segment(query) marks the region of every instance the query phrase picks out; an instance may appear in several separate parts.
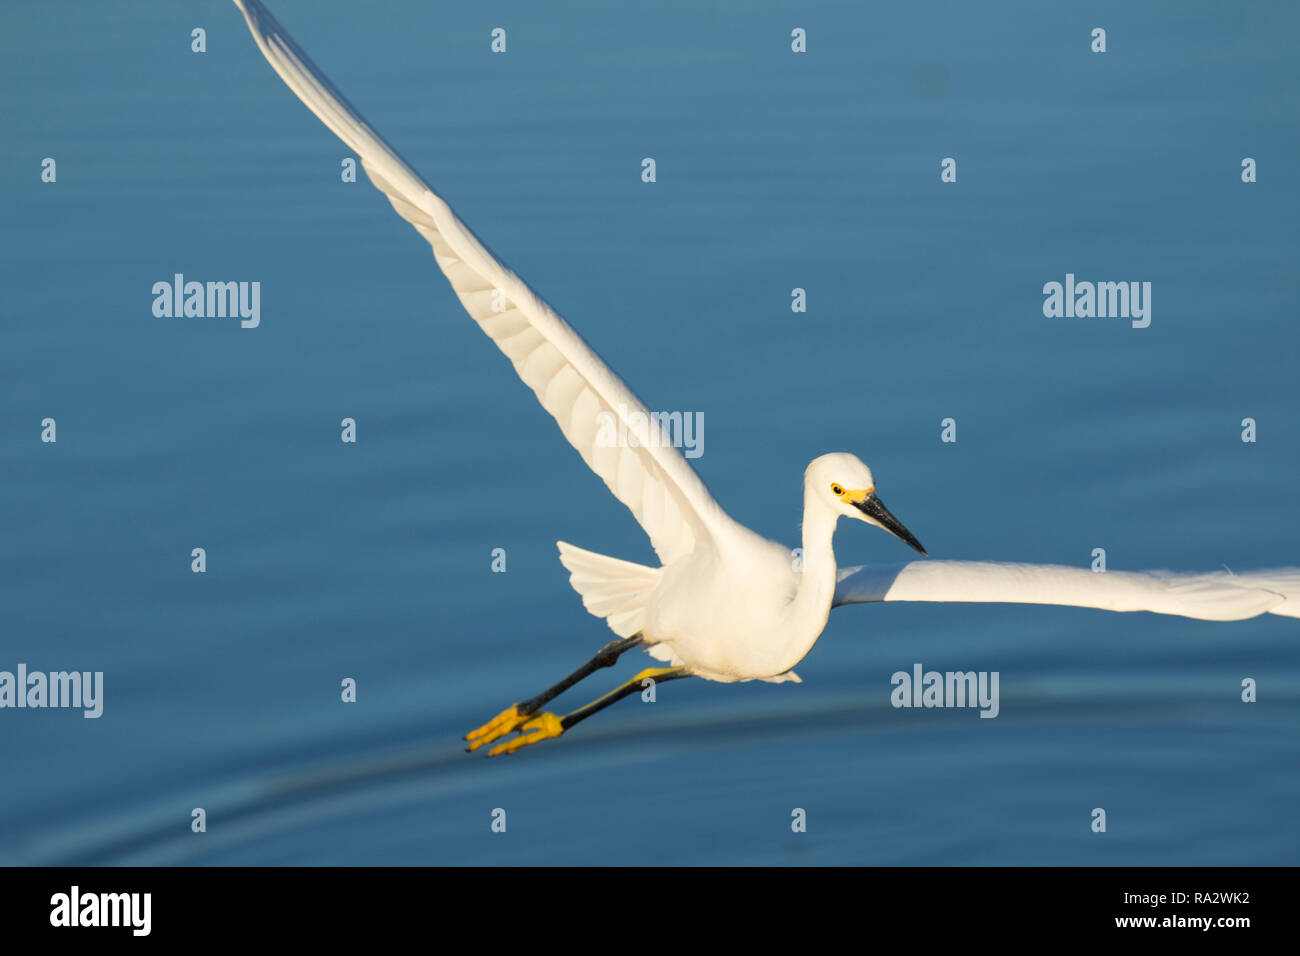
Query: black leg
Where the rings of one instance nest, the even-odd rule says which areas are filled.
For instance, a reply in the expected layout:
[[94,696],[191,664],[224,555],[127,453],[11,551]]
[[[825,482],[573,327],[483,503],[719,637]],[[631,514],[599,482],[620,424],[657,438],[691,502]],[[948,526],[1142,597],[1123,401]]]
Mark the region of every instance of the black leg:
[[558,682],[534,697],[513,705],[482,726],[469,732],[464,739],[471,742],[467,750],[472,751],[517,729],[552,699],[596,671],[613,665],[622,653],[642,643],[643,639],[640,634],[610,642],[586,663]]
[[682,667],[668,667],[666,668],[652,668],[644,670],[611,692],[564,716],[560,721],[563,729],[567,730],[583,720],[629,695],[642,690],[644,680],[651,679],[658,683],[692,676],[688,668]]
[[688,667],[668,667],[646,669],[612,691],[587,705],[562,717],[549,712],[544,712],[523,720],[510,729],[520,731],[519,736],[498,744],[489,752],[489,756],[512,753],[522,748],[538,742],[560,736],[576,724],[625,697],[642,689],[642,682],[648,678],[660,682],[692,676]]
[[564,691],[589,676],[597,670],[613,666],[624,652],[642,643],[642,638],[639,634],[632,637],[613,641],[603,648],[587,662],[567,676],[538,695],[516,705],[521,716],[529,715],[534,713]]

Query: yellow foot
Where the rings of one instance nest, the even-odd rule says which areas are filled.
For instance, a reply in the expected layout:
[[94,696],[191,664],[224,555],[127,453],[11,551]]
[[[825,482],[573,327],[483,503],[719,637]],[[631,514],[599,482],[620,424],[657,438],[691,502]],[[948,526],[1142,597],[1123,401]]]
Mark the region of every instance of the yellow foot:
[[[558,737],[565,732],[560,717],[550,712],[543,712],[528,720],[519,728],[520,736],[500,744],[490,750],[488,756],[495,756],[514,752],[524,747],[546,739]],[[523,733],[526,731],[534,731],[531,733]]]
[[521,714],[516,703],[503,711],[487,723],[465,735],[464,739],[471,742],[467,750],[471,752],[486,744],[517,730],[532,717],[532,714]]

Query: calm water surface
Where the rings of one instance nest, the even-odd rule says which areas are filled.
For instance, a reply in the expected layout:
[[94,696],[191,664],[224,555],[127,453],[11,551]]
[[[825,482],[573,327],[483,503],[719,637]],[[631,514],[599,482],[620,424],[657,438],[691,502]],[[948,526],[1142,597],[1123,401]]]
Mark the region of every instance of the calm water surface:
[[[568,587],[555,540],[649,562],[649,544],[454,300],[424,244],[369,185],[339,182],[343,148],[270,72],[231,3],[11,4],[0,16],[0,275],[5,293],[0,339],[0,668],[103,670],[105,712],[0,711],[0,861],[9,863],[360,864],[493,863],[1288,864],[1300,848],[1300,636],[1295,619],[1270,617],[1230,624],[1041,607],[893,605],[839,610],[791,685],[670,684],[652,708],[630,701],[548,745],[500,762],[462,755],[460,734],[584,660],[610,636]],[[872,464],[887,502],[936,556],[1085,564],[1103,546],[1111,568],[1247,569],[1300,564],[1297,395],[1297,12],[1293,4],[1096,4],[1086,12],[1019,2],[996,14],[960,4],[658,5],[345,3],[277,0],[272,9],[335,82],[496,251],[556,306],[653,407],[705,413],[702,475],[732,515],[768,536],[797,544],[802,467],[823,451],[851,450]],[[1001,672],[1001,715],[891,709],[889,675],[914,665]],[[1152,324],[1043,318],[1041,285],[1065,277],[1153,282]],[[179,271],[194,280],[260,280],[262,324],[152,317],[150,287]],[[861,525],[836,538],[843,564],[908,559],[904,546]],[[632,656],[593,682],[591,696],[645,664]],[[508,54],[488,53],[489,29],[508,28]],[[1110,53],[1087,52],[1095,25],[1108,28]],[[809,53],[789,52],[791,27],[808,29]],[[1258,680],[1259,703],[1238,702],[1242,677]],[[1259,183],[1240,183],[1241,157],[1257,158]],[[938,182],[944,156],[958,158],[958,183]],[[1105,836],[1088,831],[1092,807],[1110,814]],[[208,573],[190,573],[191,548],[207,549]],[[339,442],[341,418],[358,421],[358,443]],[[192,808],[208,810],[208,833],[189,832]],[[38,441],[44,417],[57,419],[58,444]],[[358,703],[339,702],[342,678],[358,681]],[[508,573],[490,573],[491,549],[506,548]],[[207,54],[189,52],[193,27],[207,29]],[[58,183],[39,182],[44,156],[57,159]],[[939,442],[942,418],[958,420],[958,442]],[[644,156],[657,159],[658,183],[639,181]],[[790,312],[792,288],[807,289],[808,313]],[[1244,416],[1259,423],[1256,444],[1239,441]],[[488,829],[496,807],[508,811],[507,835]],[[807,810],[808,833],[790,832],[794,807]]]

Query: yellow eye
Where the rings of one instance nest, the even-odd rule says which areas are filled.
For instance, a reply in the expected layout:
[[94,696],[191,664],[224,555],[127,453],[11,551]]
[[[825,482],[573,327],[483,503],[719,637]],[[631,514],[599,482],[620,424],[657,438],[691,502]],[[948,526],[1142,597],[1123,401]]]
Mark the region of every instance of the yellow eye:
[[844,489],[838,484],[832,484],[831,489],[833,494],[838,497],[844,495]]

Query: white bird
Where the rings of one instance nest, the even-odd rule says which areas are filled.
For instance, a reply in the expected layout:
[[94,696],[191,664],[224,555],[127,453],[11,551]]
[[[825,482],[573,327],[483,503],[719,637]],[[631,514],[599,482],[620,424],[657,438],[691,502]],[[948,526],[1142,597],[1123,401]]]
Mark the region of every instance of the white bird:
[[[371,180],[432,247],[435,259],[468,313],[508,358],[577,451],[644,528],[662,565],[654,568],[558,543],[559,556],[586,608],[619,635],[585,665],[534,698],[513,705],[467,736],[470,751],[517,731],[489,752],[495,756],[555,736],[652,680],[660,682],[690,676],[721,682],[799,680],[793,670],[818,640],[835,605],[879,601],[944,601],[1054,604],[1122,611],[1143,610],[1210,620],[1239,620],[1267,612],[1300,618],[1300,568],[1242,573],[1105,572],[1054,566],[934,560],[838,570],[831,540],[839,517],[855,518],[885,529],[925,555],[922,546],[881,503],[871,471],[853,454],[825,454],[805,470],[801,557],[741,526],[724,512],[680,452],[655,434],[645,406],[568,324],[484,246],[450,208],[352,108],[258,0],[235,0],[265,58],[293,92],[357,155]],[[668,666],[648,669],[597,700],[562,717],[541,709],[554,697],[637,645]],[[639,441],[618,443],[600,440],[600,416],[612,416]]]

